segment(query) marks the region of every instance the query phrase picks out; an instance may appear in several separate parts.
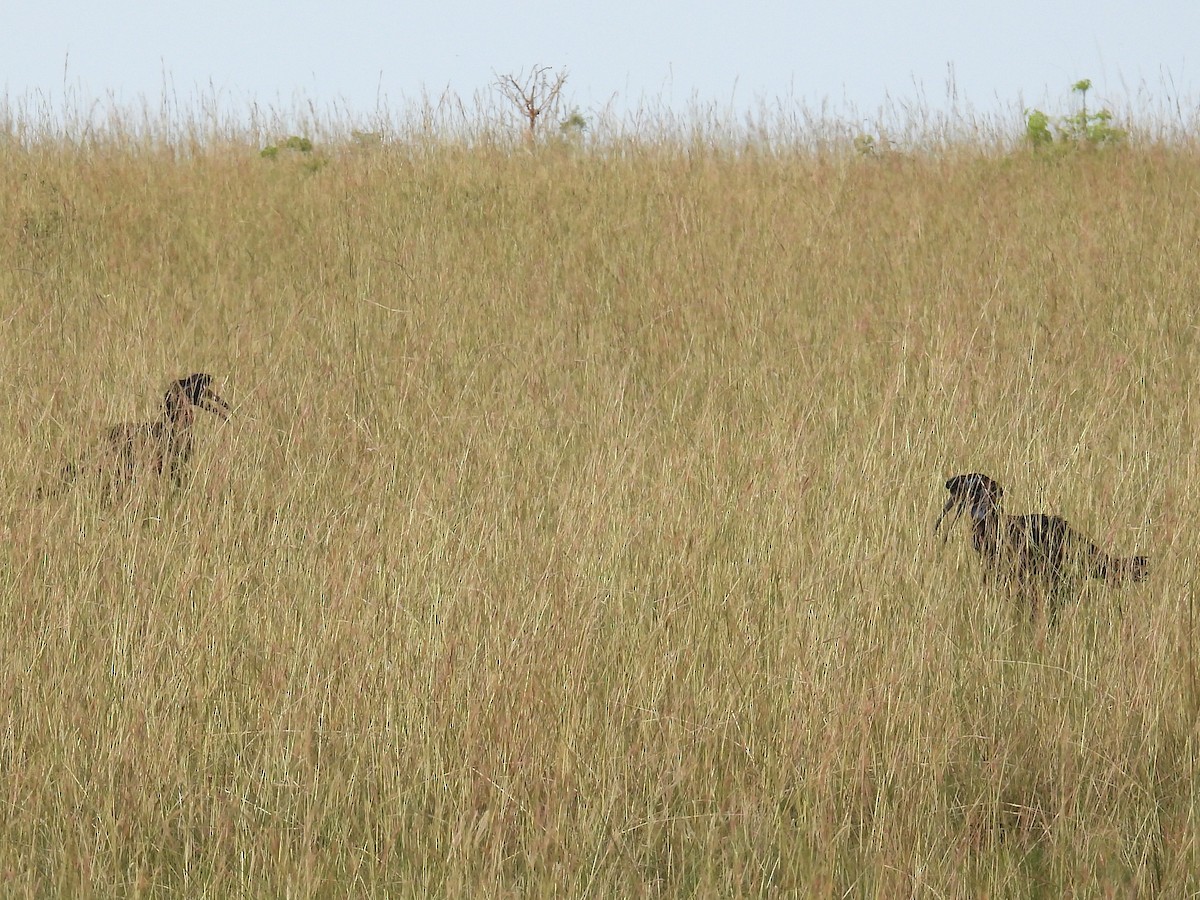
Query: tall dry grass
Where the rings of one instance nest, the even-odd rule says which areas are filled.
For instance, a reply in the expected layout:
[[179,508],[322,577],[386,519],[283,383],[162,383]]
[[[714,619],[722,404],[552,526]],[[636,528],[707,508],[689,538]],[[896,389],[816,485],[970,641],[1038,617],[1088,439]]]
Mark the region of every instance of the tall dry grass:
[[[251,139],[185,147],[120,133],[103,139],[0,141],[3,540],[0,544],[0,865],[6,895],[756,895],[1182,895],[1199,890],[1196,628],[1193,616],[1197,330],[1200,165],[1188,142],[1046,158],[973,146],[862,158],[849,151],[635,140],[528,152],[491,143],[335,142],[265,161]],[[1004,482],[1013,511],[1050,509],[1118,551],[1152,554],[1152,581],[1117,591],[1090,585],[1053,632],[1029,625],[1007,597],[985,586],[961,527],[945,545],[930,533],[947,474],[977,469]],[[83,488],[38,503],[33,492],[108,422],[155,415],[167,380],[209,370],[237,411],[229,424],[201,417],[193,480],[180,492],[145,483],[110,505]]]

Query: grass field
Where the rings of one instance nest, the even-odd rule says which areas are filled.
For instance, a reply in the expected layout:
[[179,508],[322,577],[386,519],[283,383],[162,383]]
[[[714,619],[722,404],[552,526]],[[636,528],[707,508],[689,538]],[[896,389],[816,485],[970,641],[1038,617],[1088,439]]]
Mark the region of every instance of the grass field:
[[[640,140],[530,149],[498,143],[331,140],[264,160],[254,139],[176,145],[121,132],[95,139],[0,140],[0,311],[5,359],[0,406],[0,892],[8,896],[97,895],[688,896],[1183,896],[1200,891],[1200,676],[1193,602],[1196,506],[1200,152],[1191,141],[1138,141],[1103,152],[1043,154],[964,143],[932,151],[856,153],[853,148]],[[985,471],[1004,483],[1011,511],[1057,511],[1107,547],[1152,555],[1152,580],[1117,590],[1091,583],[1053,630],[1030,624],[1006,595],[985,584],[962,523],[945,544],[931,532],[949,474]],[[146,480],[110,504],[85,485],[40,502],[34,494],[109,423],[157,415],[168,380],[212,371],[234,417],[200,416],[192,479],[179,491]]]

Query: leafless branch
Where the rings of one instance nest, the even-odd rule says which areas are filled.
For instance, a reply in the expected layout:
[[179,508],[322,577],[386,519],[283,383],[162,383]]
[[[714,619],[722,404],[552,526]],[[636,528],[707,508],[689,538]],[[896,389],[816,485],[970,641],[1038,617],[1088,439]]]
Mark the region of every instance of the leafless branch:
[[504,97],[514,105],[527,122],[527,140],[531,145],[536,139],[538,120],[544,115],[554,116],[560,101],[561,94],[568,77],[567,71],[555,72],[549,66],[534,66],[527,75],[523,70],[515,74],[497,75],[496,87]]

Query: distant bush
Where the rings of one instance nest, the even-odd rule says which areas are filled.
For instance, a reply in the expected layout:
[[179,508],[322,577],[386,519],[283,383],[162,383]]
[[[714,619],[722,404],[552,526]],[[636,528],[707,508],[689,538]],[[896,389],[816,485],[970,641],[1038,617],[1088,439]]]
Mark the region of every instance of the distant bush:
[[560,122],[559,129],[561,134],[566,137],[573,140],[580,140],[585,132],[588,128],[588,121],[578,108],[572,108],[571,112]]
[[1072,85],[1072,91],[1082,95],[1080,112],[1068,116],[1052,118],[1040,109],[1026,110],[1025,140],[1035,149],[1058,147],[1066,148],[1097,147],[1123,143],[1128,135],[1126,131],[1112,124],[1113,114],[1107,108],[1089,113],[1086,103],[1086,93],[1092,86],[1090,79],[1084,79]]
[[312,172],[318,171],[328,163],[328,159],[321,155],[313,155],[313,143],[309,138],[293,135],[278,144],[265,147],[260,151],[260,157],[271,160],[277,159],[282,151],[285,151],[302,156],[304,160],[304,168]]
[[353,146],[359,149],[373,149],[383,146],[383,134],[379,131],[373,131],[369,132],[358,130],[351,130],[351,139]]
[[306,154],[310,154],[314,148],[312,142],[309,138],[292,135],[278,145],[270,145],[264,148],[260,152],[261,157],[269,159],[276,159],[281,149]]

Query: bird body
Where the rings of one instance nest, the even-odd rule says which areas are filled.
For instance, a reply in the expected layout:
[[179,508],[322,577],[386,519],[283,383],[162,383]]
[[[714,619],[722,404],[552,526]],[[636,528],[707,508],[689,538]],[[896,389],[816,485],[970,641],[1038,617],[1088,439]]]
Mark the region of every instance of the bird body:
[[[142,472],[168,476],[179,486],[194,451],[193,426],[198,408],[228,420],[231,407],[211,389],[212,376],[205,373],[195,373],[171,383],[164,396],[162,417],[156,420],[118,424],[105,430],[95,457],[84,464],[68,464],[62,471],[62,486],[70,485],[83,471],[94,473],[102,479],[107,489],[124,486],[132,482]],[[43,496],[48,492],[38,491]]]
[[988,476],[978,473],[952,476],[945,484],[950,496],[935,524],[936,532],[949,512],[969,510],[973,546],[985,563],[987,572],[1029,599],[1036,616],[1042,597],[1050,597],[1050,613],[1053,618],[1057,599],[1067,587],[1082,577],[1098,578],[1117,586],[1127,581],[1140,582],[1149,576],[1149,562],[1146,556],[1117,557],[1106,552],[1073,528],[1061,517],[1042,514],[1008,515],[1001,511],[1002,487]]

